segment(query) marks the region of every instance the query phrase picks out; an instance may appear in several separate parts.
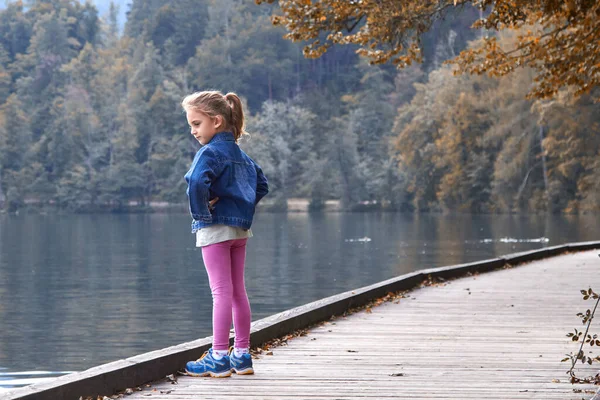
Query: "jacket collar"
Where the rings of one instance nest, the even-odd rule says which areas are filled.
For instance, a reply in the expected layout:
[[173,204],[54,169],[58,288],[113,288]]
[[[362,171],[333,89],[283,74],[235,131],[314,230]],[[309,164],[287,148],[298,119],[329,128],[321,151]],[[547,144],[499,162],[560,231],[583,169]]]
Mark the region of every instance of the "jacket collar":
[[218,132],[220,133],[216,133],[210,141],[209,143],[214,143],[222,141],[235,141],[234,136],[232,132]]

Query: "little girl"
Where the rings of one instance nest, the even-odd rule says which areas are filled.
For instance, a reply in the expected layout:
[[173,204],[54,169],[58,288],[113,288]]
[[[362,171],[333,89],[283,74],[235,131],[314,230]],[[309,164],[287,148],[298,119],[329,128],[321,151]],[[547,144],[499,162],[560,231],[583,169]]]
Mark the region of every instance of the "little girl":
[[[249,352],[251,312],[244,281],[245,255],[247,238],[252,237],[251,226],[257,203],[268,193],[268,183],[261,169],[237,144],[244,131],[244,114],[240,98],[234,93],[223,94],[217,90],[192,93],[182,101],[191,133],[203,146],[197,153],[185,178],[188,185],[189,208],[193,219],[191,232],[196,234],[196,246],[202,248],[202,255],[207,272],[213,299],[213,346],[199,360],[187,362],[186,369],[187,374],[195,376],[228,377],[233,371],[239,374],[250,374],[254,373],[251,356]],[[233,320],[235,335],[234,347],[228,351],[230,327]]]

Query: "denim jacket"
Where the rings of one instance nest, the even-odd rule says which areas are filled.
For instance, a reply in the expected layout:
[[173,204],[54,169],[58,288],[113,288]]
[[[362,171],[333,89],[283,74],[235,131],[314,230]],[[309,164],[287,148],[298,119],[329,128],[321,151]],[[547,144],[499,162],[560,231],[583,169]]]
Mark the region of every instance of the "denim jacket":
[[[221,224],[249,229],[252,223],[256,205],[268,192],[268,182],[261,169],[235,142],[232,132],[219,132],[205,145],[196,153],[190,169],[185,176],[189,201],[189,209],[193,219],[192,226],[192,234],[204,227],[216,224]],[[211,211],[209,208],[209,199],[219,198]]]

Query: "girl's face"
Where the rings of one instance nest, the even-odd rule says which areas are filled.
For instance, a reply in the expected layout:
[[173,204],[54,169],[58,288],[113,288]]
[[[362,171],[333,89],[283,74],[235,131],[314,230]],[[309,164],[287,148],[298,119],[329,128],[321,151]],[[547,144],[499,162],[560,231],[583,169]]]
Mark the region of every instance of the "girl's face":
[[222,128],[223,120],[222,116],[218,115],[214,117],[211,117],[195,109],[186,109],[186,118],[191,129],[191,133],[201,145],[206,145],[213,137]]

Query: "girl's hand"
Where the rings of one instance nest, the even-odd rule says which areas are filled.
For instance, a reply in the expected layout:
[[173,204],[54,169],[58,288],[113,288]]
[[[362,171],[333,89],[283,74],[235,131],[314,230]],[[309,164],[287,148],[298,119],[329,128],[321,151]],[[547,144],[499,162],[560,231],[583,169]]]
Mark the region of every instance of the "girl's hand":
[[214,203],[215,205],[217,201],[218,202],[219,199],[220,198],[216,197],[215,198],[209,201],[209,208],[210,210],[214,209]]

